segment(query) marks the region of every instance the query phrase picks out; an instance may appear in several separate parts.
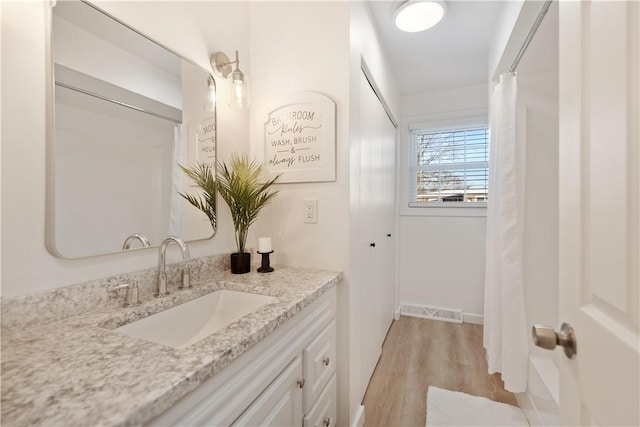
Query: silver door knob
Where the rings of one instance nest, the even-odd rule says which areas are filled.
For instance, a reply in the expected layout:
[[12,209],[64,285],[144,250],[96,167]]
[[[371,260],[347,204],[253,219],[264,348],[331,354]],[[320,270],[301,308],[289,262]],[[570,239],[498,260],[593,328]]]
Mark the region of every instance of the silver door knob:
[[542,348],[552,350],[558,345],[562,347],[566,356],[571,359],[577,352],[577,346],[573,328],[568,323],[562,323],[560,332],[556,332],[552,326],[537,324],[532,327],[532,337],[535,345]]

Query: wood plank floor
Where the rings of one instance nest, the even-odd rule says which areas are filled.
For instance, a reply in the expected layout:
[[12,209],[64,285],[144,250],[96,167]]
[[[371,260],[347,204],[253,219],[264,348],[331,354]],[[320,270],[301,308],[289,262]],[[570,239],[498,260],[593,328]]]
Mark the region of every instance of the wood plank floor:
[[426,393],[428,386],[434,386],[444,389],[462,392],[517,406],[515,395],[505,390],[499,374],[489,375],[482,343],[482,325],[467,324],[459,324],[402,316],[398,321],[394,321],[387,336],[379,362],[371,379],[363,401],[365,408],[365,426],[417,426],[424,427],[426,423]]

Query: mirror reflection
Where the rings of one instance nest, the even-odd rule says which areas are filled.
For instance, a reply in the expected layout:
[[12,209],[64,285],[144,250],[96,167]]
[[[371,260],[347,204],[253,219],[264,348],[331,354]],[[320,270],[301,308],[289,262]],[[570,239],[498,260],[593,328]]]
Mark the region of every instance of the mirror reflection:
[[209,72],[178,56],[86,3],[80,2],[58,2],[52,11],[52,53],[54,80],[53,127],[49,140],[50,187],[49,249],[54,255],[66,258],[79,258],[157,245],[170,234],[190,241],[211,237],[215,231],[207,217],[185,201],[178,193],[196,191],[177,165],[204,162],[215,167],[216,146],[215,83]]

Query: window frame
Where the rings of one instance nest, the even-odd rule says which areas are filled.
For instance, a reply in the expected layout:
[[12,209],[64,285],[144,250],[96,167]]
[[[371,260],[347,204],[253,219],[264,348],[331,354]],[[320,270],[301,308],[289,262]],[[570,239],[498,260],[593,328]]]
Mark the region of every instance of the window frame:
[[[486,207],[487,202],[470,202],[442,201],[420,202],[416,200],[417,192],[417,187],[416,176],[418,172],[417,157],[418,137],[422,134],[448,133],[472,131],[482,130],[487,132],[487,147],[490,143],[489,125],[478,125],[474,126],[455,126],[445,129],[417,128],[409,130],[409,137],[412,151],[412,155],[410,160],[412,181],[411,192],[409,199],[409,207],[459,207],[463,208],[472,207]],[[458,162],[463,164],[466,163],[470,164],[475,163],[486,163],[484,162]],[[487,171],[489,168],[489,159],[487,156],[486,165]],[[489,184],[487,180],[487,190]],[[465,148],[467,142],[465,139]],[[461,170],[464,168],[457,168]]]
[[400,136],[400,153],[398,182],[399,188],[398,213],[400,217],[416,217],[425,216],[448,217],[486,217],[487,207],[487,202],[465,203],[454,202],[440,203],[418,203],[414,201],[415,188],[417,184],[414,180],[415,169],[416,147],[411,138],[412,132],[416,130],[439,131],[484,127],[489,127],[488,109],[481,108],[442,113],[428,114],[401,119]]

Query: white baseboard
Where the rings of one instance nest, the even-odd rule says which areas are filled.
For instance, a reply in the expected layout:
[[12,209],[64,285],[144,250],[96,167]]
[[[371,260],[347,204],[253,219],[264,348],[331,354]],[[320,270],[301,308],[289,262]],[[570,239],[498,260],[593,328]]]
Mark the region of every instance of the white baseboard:
[[364,426],[365,418],[365,407],[362,405],[360,405],[357,410],[351,423],[351,427],[362,427]]
[[527,391],[523,393],[517,393],[516,398],[520,407],[523,411],[529,422],[530,426],[554,426],[558,425],[559,419],[559,400],[558,391],[559,381],[557,368],[550,360],[534,356],[529,358],[528,377],[528,382]]
[[484,316],[482,315],[477,314],[465,313],[463,311],[463,322],[466,323],[478,324],[483,325],[484,321]]
[[400,311],[401,309],[399,304],[394,312],[394,320],[399,320],[400,316]]
[[544,424],[538,413],[528,392],[523,392],[521,393],[515,393],[515,395],[518,405],[524,413],[531,427],[535,427],[544,426]]

